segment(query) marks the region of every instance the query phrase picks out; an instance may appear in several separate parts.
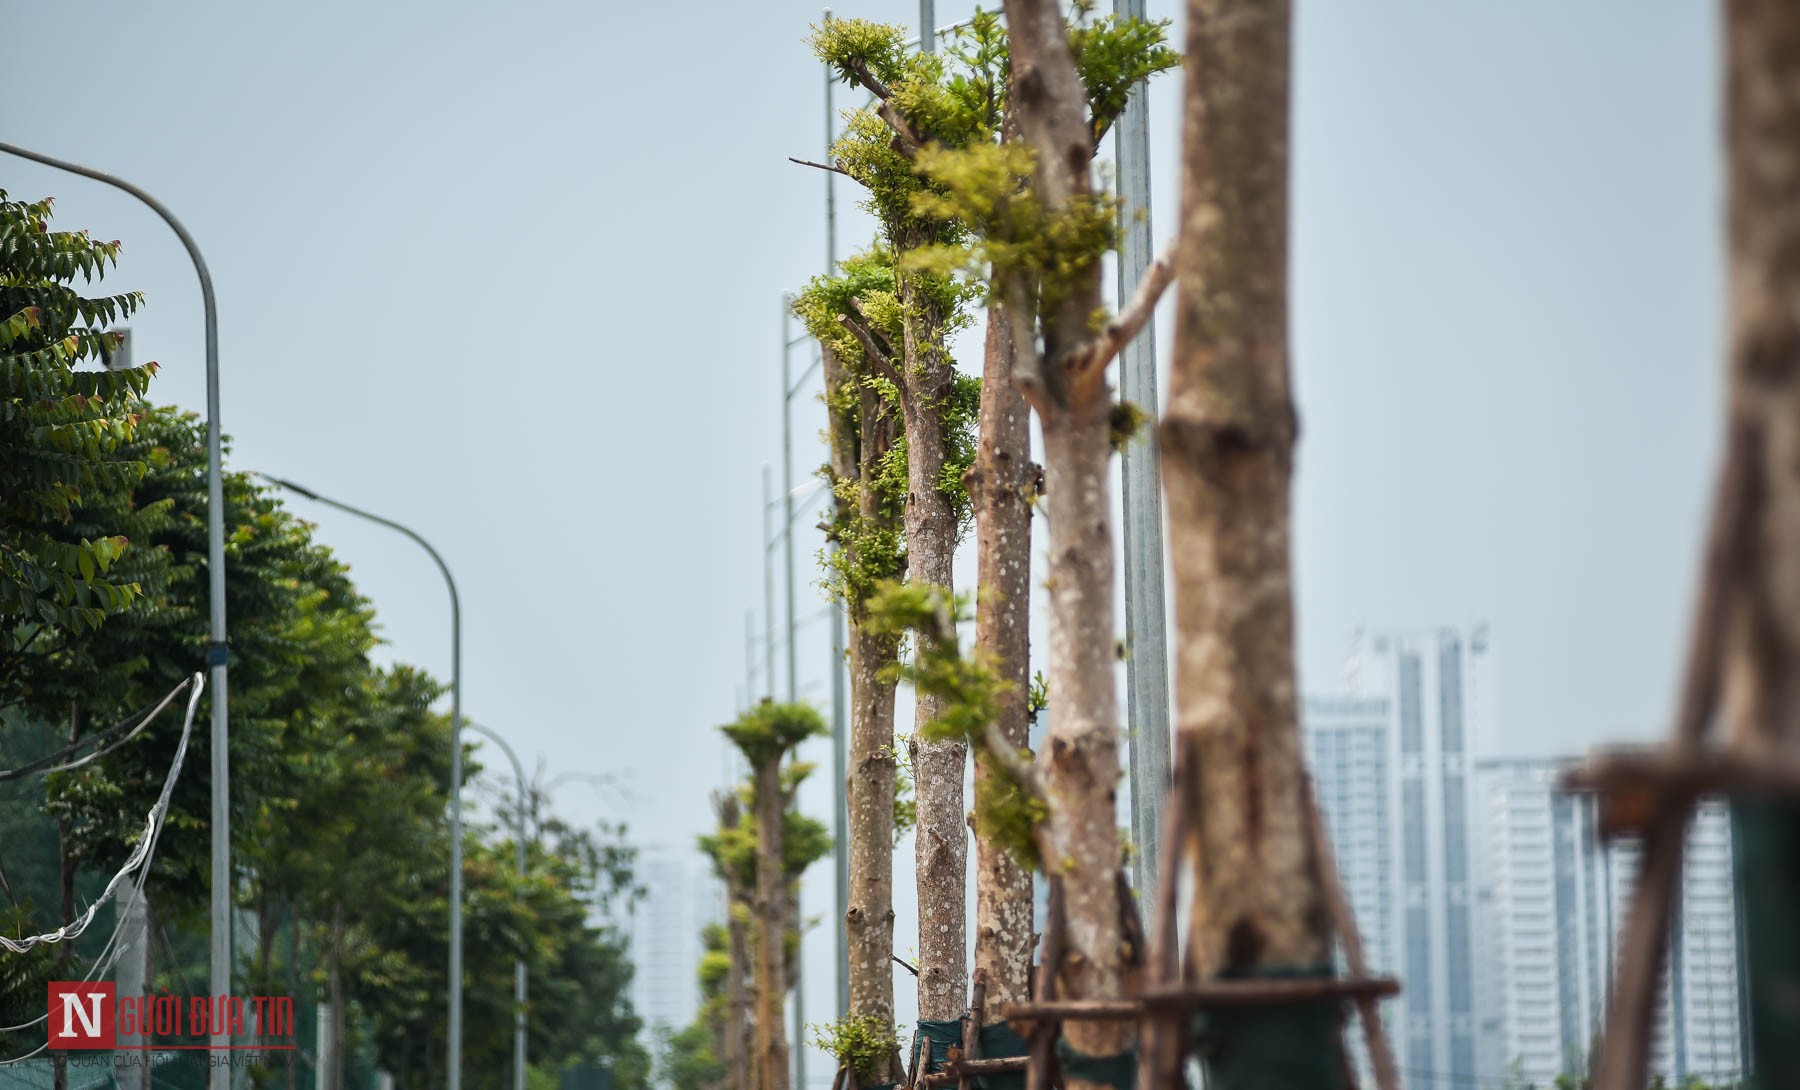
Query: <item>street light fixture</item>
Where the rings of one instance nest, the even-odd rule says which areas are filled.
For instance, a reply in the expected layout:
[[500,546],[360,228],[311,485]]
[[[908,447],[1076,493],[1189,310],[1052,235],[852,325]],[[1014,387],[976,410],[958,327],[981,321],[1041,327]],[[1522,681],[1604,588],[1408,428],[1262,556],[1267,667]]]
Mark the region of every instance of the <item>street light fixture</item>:
[[[519,878],[524,879],[529,871],[526,843],[526,781],[521,762],[512,748],[498,733],[477,723],[469,723],[466,728],[482,735],[497,743],[513,765],[518,792],[516,819],[517,867]],[[523,957],[515,961],[515,1024],[513,1090],[526,1090],[527,1035],[526,1007],[527,997],[527,968]]]
[[[221,436],[216,304],[210,273],[196,242],[179,220],[147,191],[108,173],[0,141],[0,151],[113,186],[142,201],[162,218],[179,238],[194,265],[201,288],[204,313],[207,417],[209,632],[206,661],[210,674],[211,700],[210,764],[211,772],[209,987],[216,997],[231,992],[231,893],[227,671],[228,659],[226,615]],[[209,1090],[229,1090],[230,1068],[222,1065],[210,1067]],[[212,1050],[229,1047],[230,1034],[214,1030],[208,1040]]]
[[[417,532],[397,522],[343,502],[328,498],[292,481],[261,472],[263,479],[301,496],[389,528],[407,536],[426,551],[440,571],[449,590],[452,616],[452,717],[453,731],[450,814],[451,830],[448,1034],[446,1090],[461,1090],[462,1021],[462,866],[461,787],[462,783],[461,646],[460,603],[457,588],[447,564],[433,546]],[[226,1090],[216,1083],[210,1090]]]

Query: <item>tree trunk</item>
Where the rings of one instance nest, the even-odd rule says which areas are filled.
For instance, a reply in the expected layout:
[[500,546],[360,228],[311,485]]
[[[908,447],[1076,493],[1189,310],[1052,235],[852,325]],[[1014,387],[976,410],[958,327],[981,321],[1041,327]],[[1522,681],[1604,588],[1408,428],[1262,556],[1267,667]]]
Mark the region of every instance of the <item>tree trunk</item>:
[[849,954],[849,1013],[853,1015],[875,1015],[891,1025],[894,1017],[893,979],[894,925],[893,892],[894,812],[897,766],[894,744],[895,685],[879,675],[896,651],[892,639],[874,636],[855,625],[850,632],[852,717],[846,790],[850,843],[849,903],[846,914]]
[[[1727,0],[1722,4],[1726,58],[1725,128],[1727,157],[1729,296],[1729,425],[1733,442],[1748,450],[1747,524],[1728,596],[1721,665],[1723,717],[1732,745],[1751,753],[1800,760],[1800,215],[1800,9],[1786,0]],[[1734,801],[1736,861],[1742,895],[1750,1034],[1757,1087],[1800,1085],[1800,957],[1792,919],[1800,894],[1800,807],[1789,801],[1742,798]]]
[[754,806],[756,830],[756,901],[757,938],[755,1062],[760,1090],[788,1090],[788,1067],[783,1009],[787,990],[786,947],[788,891],[783,856],[785,793],[782,788],[780,756],[765,759],[755,770]]
[[340,904],[334,908],[327,968],[327,988],[329,1008],[330,1036],[332,1045],[331,1056],[324,1072],[324,1090],[344,1090],[345,1035],[346,1017],[341,963],[344,938],[343,910]]
[[[849,1014],[879,1017],[891,1030],[894,1017],[893,978],[893,846],[897,763],[894,747],[895,683],[882,677],[882,671],[896,659],[897,641],[866,631],[863,602],[848,602],[851,704],[845,789],[849,862],[849,888],[844,925],[847,933]],[[833,475],[840,482],[857,481],[858,518],[866,524],[887,520],[873,482],[894,440],[892,414],[873,391],[852,374],[829,346],[822,346],[822,365],[828,396],[850,383],[857,384],[856,414],[831,412],[829,433]],[[852,554],[847,561],[854,566],[862,559]]]
[[727,923],[729,961],[726,986],[727,997],[724,1030],[724,1046],[721,1057],[726,1073],[726,1086],[731,1090],[752,1090],[754,1083],[750,1065],[747,1061],[746,1043],[749,1036],[749,1022],[748,967],[750,962],[748,924],[737,909],[745,903],[738,890],[732,889],[728,896]]
[[[1013,383],[1013,342],[1006,316],[994,305],[988,316],[976,464],[968,479],[978,533],[978,585],[976,651],[1010,687],[1001,695],[994,727],[1005,741],[1020,748],[1029,744],[1029,645],[1031,510],[1025,492],[1031,482],[1028,409]],[[987,982],[987,1011],[996,1012],[1001,1005],[1028,1000],[1033,936],[1033,876],[983,832],[979,821],[975,822],[977,866],[975,968]],[[974,786],[978,814],[997,783],[987,761],[977,757]]]
[[[917,692],[912,757],[918,818],[915,833],[916,884],[919,909],[919,1014],[922,1019],[950,1020],[962,1016],[967,1004],[966,899],[967,833],[964,782],[967,747],[961,740],[927,742],[918,731],[942,715],[942,698]],[[899,275],[899,295],[908,315],[904,323],[903,400],[908,462],[908,493],[904,516],[908,558],[907,580],[911,586],[951,589],[957,529],[955,511],[941,487],[945,464],[945,437],[940,404],[952,394],[954,371],[944,338],[944,315],[914,274]]]
[[[66,923],[75,917],[75,879],[76,865],[71,852],[71,821],[65,812],[58,819],[58,853],[60,922]],[[67,1054],[58,1050],[53,1056],[53,1090],[68,1090]],[[61,979],[73,980],[74,942],[62,942],[58,954]],[[68,743],[72,746],[79,741],[81,734],[82,710],[78,700],[70,704]]]
[[[1042,388],[1034,396],[1042,425],[1049,518],[1049,730],[1038,762],[1050,813],[1038,833],[1046,871],[1063,885],[1067,946],[1058,980],[1066,998],[1116,998],[1124,985],[1123,929],[1117,883],[1121,860],[1116,797],[1120,778],[1118,704],[1115,681],[1114,574],[1110,471],[1111,398],[1102,367],[1080,368],[1072,364],[1092,335],[1091,317],[1102,308],[1100,260],[1062,275],[1056,298],[1039,305],[1042,347],[1017,342],[1016,351],[1042,360]],[[1087,93],[1076,71],[1061,6],[1048,0],[1007,0],[1004,6],[1011,40],[1012,107],[1022,140],[1035,152],[1034,194],[1052,212],[1067,211],[1092,197]],[[1130,1047],[1134,1034],[1128,1023],[1079,1021],[1065,1025],[1066,1041],[1088,1056],[1112,1056]],[[1076,1090],[1102,1085],[1072,1075],[1067,1082]]]
[[[1189,805],[1183,846],[1194,876],[1188,951],[1191,971],[1205,977],[1280,974],[1331,974],[1331,929],[1308,828],[1294,661],[1289,508],[1296,423],[1289,390],[1287,324],[1289,0],[1190,0],[1176,347],[1168,407],[1161,433],[1179,640],[1177,667],[1178,763]],[[1308,1019],[1305,1007],[1229,1012],[1242,1047],[1223,1047],[1208,1059],[1215,1077],[1280,1062],[1267,1049],[1318,1058],[1305,1081],[1270,1072],[1267,1086],[1333,1085],[1339,1080],[1335,1014]]]

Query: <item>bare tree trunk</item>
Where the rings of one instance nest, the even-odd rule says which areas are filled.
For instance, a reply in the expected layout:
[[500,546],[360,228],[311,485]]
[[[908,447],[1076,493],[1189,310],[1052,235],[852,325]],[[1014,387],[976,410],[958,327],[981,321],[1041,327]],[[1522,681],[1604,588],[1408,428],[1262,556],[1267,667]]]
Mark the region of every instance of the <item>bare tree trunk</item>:
[[[1029,744],[1029,645],[1031,510],[1026,493],[1034,475],[1029,460],[1029,410],[1013,383],[1014,352],[1010,325],[998,306],[991,306],[987,323],[977,459],[968,481],[978,533],[978,580],[976,652],[1009,687],[1000,698],[995,728],[1004,741],[1021,748]],[[977,862],[975,967],[987,983],[987,1011],[997,1011],[1000,1005],[1028,1000],[1033,936],[1032,875],[983,832],[979,819],[975,824]],[[986,759],[977,757],[974,785],[978,815],[998,783]]]
[[[964,786],[967,746],[962,740],[927,742],[917,730],[942,715],[942,698],[917,692],[912,757],[918,817],[915,833],[916,884],[919,909],[919,1017],[947,1021],[961,1016],[967,1004],[966,899],[967,833]],[[909,585],[951,589],[957,528],[954,509],[941,487],[945,464],[945,435],[940,405],[953,394],[954,370],[944,339],[944,315],[914,274],[899,275],[899,295],[908,315],[904,323],[904,421],[908,461],[908,492],[905,514]]]
[[[751,972],[749,908],[752,897],[742,876],[718,859],[718,872],[726,891],[726,927],[728,960],[719,1057],[724,1069],[724,1087],[728,1090],[755,1090],[755,1075],[749,1058],[750,1012],[749,979]],[[735,829],[741,819],[736,792],[724,791],[712,795],[720,831]]]
[[755,770],[754,810],[756,830],[757,1014],[755,1033],[755,1060],[760,1090],[788,1090],[787,1048],[783,1015],[784,1001],[787,993],[786,948],[788,890],[783,859],[785,793],[781,783],[781,763],[779,754],[761,762]]
[[[1078,365],[1093,332],[1090,319],[1102,308],[1100,261],[1095,259],[1061,278],[1056,298],[1040,303],[1041,356],[1029,333],[1016,337],[1021,379],[1042,423],[1049,518],[1049,731],[1038,762],[1050,813],[1039,834],[1046,871],[1062,882],[1066,917],[1066,952],[1060,972],[1061,995],[1071,998],[1113,998],[1122,994],[1124,979],[1123,930],[1117,886],[1121,857],[1116,798],[1119,779],[1119,710],[1114,677],[1115,645],[1110,455],[1111,401],[1103,366]],[[1060,5],[1048,0],[1007,0],[1004,6],[1011,38],[1012,106],[1022,140],[1035,152],[1034,194],[1049,210],[1064,212],[1092,197],[1087,93],[1077,74]],[[1070,1046],[1089,1056],[1115,1055],[1129,1047],[1134,1033],[1127,1023],[1078,1021],[1064,1027]],[[1080,1090],[1100,1084],[1070,1076],[1069,1085]]]
[[750,1035],[750,1005],[748,971],[750,960],[748,924],[735,909],[745,901],[734,895],[729,900],[727,927],[730,959],[727,977],[727,999],[722,1060],[726,1070],[726,1085],[732,1090],[752,1090],[754,1083],[746,1045]]
[[[1289,0],[1190,0],[1176,347],[1167,413],[1161,431],[1179,640],[1177,667],[1178,759],[1189,807],[1183,845],[1194,876],[1188,952],[1190,969],[1201,977],[1331,972],[1331,926],[1311,840],[1296,694],[1290,561],[1290,493],[1296,425],[1289,390],[1287,320]],[[1233,1025],[1273,1027],[1240,1047],[1223,1047],[1208,1060],[1215,1073],[1269,1063],[1268,1047],[1320,1058],[1311,1073],[1329,1084],[1338,1080],[1336,1016],[1307,1020],[1291,1007],[1232,1013]],[[1270,1073],[1270,1087],[1309,1085]]]
[[[893,846],[897,763],[894,747],[895,682],[881,675],[897,656],[897,641],[868,632],[863,602],[848,600],[851,701],[846,784],[849,866],[849,894],[844,923],[847,933],[849,1014],[878,1016],[891,1030],[894,1017],[893,976]],[[822,345],[822,364],[829,402],[855,384],[855,412],[831,411],[829,433],[833,474],[838,482],[857,482],[857,516],[866,526],[891,522],[872,483],[894,440],[894,415],[828,345]],[[862,565],[853,542],[840,542],[850,565]]]
[[[1748,449],[1747,524],[1727,598],[1721,665],[1721,708],[1731,744],[1755,756],[1800,761],[1800,7],[1784,0],[1724,0],[1729,274],[1729,425],[1734,446]],[[1736,863],[1742,890],[1750,1035],[1757,1086],[1800,1086],[1800,945],[1792,925],[1800,893],[1800,807],[1791,800],[1740,798],[1734,801]]]

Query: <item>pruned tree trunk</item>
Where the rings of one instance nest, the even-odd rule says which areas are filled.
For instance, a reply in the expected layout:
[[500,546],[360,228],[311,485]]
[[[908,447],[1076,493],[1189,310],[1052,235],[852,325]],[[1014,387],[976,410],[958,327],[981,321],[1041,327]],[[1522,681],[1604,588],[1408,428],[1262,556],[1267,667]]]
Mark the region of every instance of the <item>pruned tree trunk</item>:
[[[1124,979],[1123,925],[1117,888],[1121,856],[1116,799],[1121,774],[1115,664],[1112,507],[1109,468],[1112,403],[1102,360],[1087,363],[1093,315],[1102,309],[1100,261],[1098,255],[1062,275],[1054,298],[1040,298],[1036,320],[1042,339],[1041,352],[1021,314],[1014,312],[1020,384],[1039,415],[1043,433],[1045,490],[1049,505],[1049,658],[1050,725],[1037,762],[1050,813],[1038,834],[1046,872],[1061,882],[1065,906],[1066,950],[1059,978],[1062,995],[1071,998],[1113,998],[1122,994]],[[1054,213],[1072,209],[1092,196],[1087,93],[1076,71],[1061,6],[1049,0],[1007,0],[1004,6],[1011,38],[1012,102],[1021,138],[1035,153],[1034,196]],[[1110,1056],[1129,1048],[1134,1034],[1127,1022],[1079,1021],[1065,1025],[1065,1038],[1074,1049],[1089,1056]],[[1004,297],[1013,308],[1023,293],[1015,283]],[[1072,1075],[1067,1082],[1078,1090],[1098,1084]]]
[[[1728,210],[1728,425],[1734,447],[1747,451],[1746,513],[1732,586],[1728,586],[1720,666],[1722,716],[1732,745],[1758,758],[1800,763],[1800,7],[1785,0],[1727,0],[1722,4],[1726,61],[1725,116]],[[1756,1086],[1800,1086],[1800,943],[1794,932],[1795,905],[1800,902],[1800,806],[1792,800],[1741,798],[1734,801],[1735,851],[1743,901],[1750,1030]]]
[[[1331,927],[1311,840],[1296,695],[1289,514],[1296,422],[1289,389],[1287,322],[1289,0],[1190,0],[1176,344],[1168,406],[1161,432],[1179,644],[1177,659],[1178,766],[1188,804],[1182,847],[1195,879],[1189,918],[1189,967],[1201,977],[1331,973]],[[1214,1074],[1261,1070],[1269,1087],[1334,1085],[1339,1078],[1335,1015],[1306,1020],[1292,1006],[1229,1012],[1239,1029],[1263,1022],[1264,1034],[1241,1034],[1208,1058]],[[1271,1067],[1270,1045],[1290,1054],[1317,1057],[1312,1082],[1288,1081]]]
[[[755,1080],[748,1049],[752,1021],[750,990],[751,965],[749,909],[753,895],[740,875],[721,864],[719,873],[725,887],[726,903],[727,968],[720,1054],[726,1090],[755,1090]],[[725,830],[735,828],[741,818],[736,794],[728,791],[713,795],[719,828]]]
[[[923,692],[916,694],[912,757],[917,813],[915,855],[919,924],[919,1015],[925,1019],[948,1020],[961,1017],[967,1004],[966,901],[967,832],[964,787],[967,746],[962,740],[926,741],[918,730],[941,716],[943,699]],[[907,315],[904,325],[903,399],[908,465],[908,492],[904,518],[908,557],[907,583],[951,591],[957,528],[955,510],[942,488],[945,465],[945,429],[940,407],[953,393],[954,369],[944,338],[944,314],[913,273],[899,275],[899,295]]]
[[[1029,458],[1029,410],[1013,383],[1014,350],[1010,325],[998,306],[991,306],[988,316],[976,463],[968,478],[978,535],[978,579],[976,653],[1010,687],[1001,695],[994,725],[1000,738],[1021,749],[1029,744],[1029,647],[1031,512],[1027,491],[1035,476]],[[975,824],[977,860],[975,970],[987,983],[987,1011],[1029,999],[1034,910],[1032,875],[982,830],[979,820]],[[1000,788],[987,758],[977,757],[974,784],[977,813],[982,812],[989,793]]]
[[[893,976],[893,846],[897,761],[894,746],[895,682],[882,674],[898,655],[895,639],[868,631],[862,602],[847,602],[851,706],[845,789],[849,862],[849,891],[844,924],[847,933],[849,1014],[878,1017],[891,1028],[894,1017]],[[874,391],[849,370],[831,346],[822,344],[822,365],[829,402],[836,391],[854,392],[854,421],[847,413],[831,412],[829,432],[833,474],[838,482],[857,481],[857,516],[866,524],[885,521],[879,494],[870,486],[894,440],[895,421]]]
[[756,885],[755,902],[757,954],[755,1052],[754,1061],[758,1077],[758,1090],[788,1090],[788,1063],[783,1011],[787,988],[786,949],[788,892],[783,857],[785,794],[781,781],[781,760],[779,754],[759,762],[754,771],[754,815],[756,834]]

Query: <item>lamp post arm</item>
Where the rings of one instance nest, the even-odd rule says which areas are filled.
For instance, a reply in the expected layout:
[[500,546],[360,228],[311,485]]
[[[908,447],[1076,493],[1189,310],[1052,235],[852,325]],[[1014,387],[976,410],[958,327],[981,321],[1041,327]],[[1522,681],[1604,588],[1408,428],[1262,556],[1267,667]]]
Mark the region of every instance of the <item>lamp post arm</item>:
[[[1,141],[0,151],[103,183],[130,194],[153,210],[176,234],[191,260],[200,284],[203,300],[207,406],[209,639],[206,658],[211,684],[210,770],[212,774],[209,935],[209,987],[215,995],[231,991],[231,892],[228,662],[225,581],[222,452],[216,301],[211,276],[197,243],[179,219],[157,199],[135,184],[105,172]],[[217,1065],[209,1071],[208,1083],[212,1090],[228,1090],[230,1071]],[[215,1050],[230,1045],[230,1034],[214,1031],[208,1041]]]
[[265,473],[259,473],[265,480],[304,497],[386,527],[405,535],[423,548],[437,566],[448,588],[452,612],[452,718],[450,830],[451,839],[449,968],[448,975],[449,995],[446,1090],[461,1090],[463,937],[462,932],[462,845],[461,796],[462,777],[461,648],[460,598],[453,576],[440,554],[425,538],[403,524],[349,504],[319,494],[294,482]]

